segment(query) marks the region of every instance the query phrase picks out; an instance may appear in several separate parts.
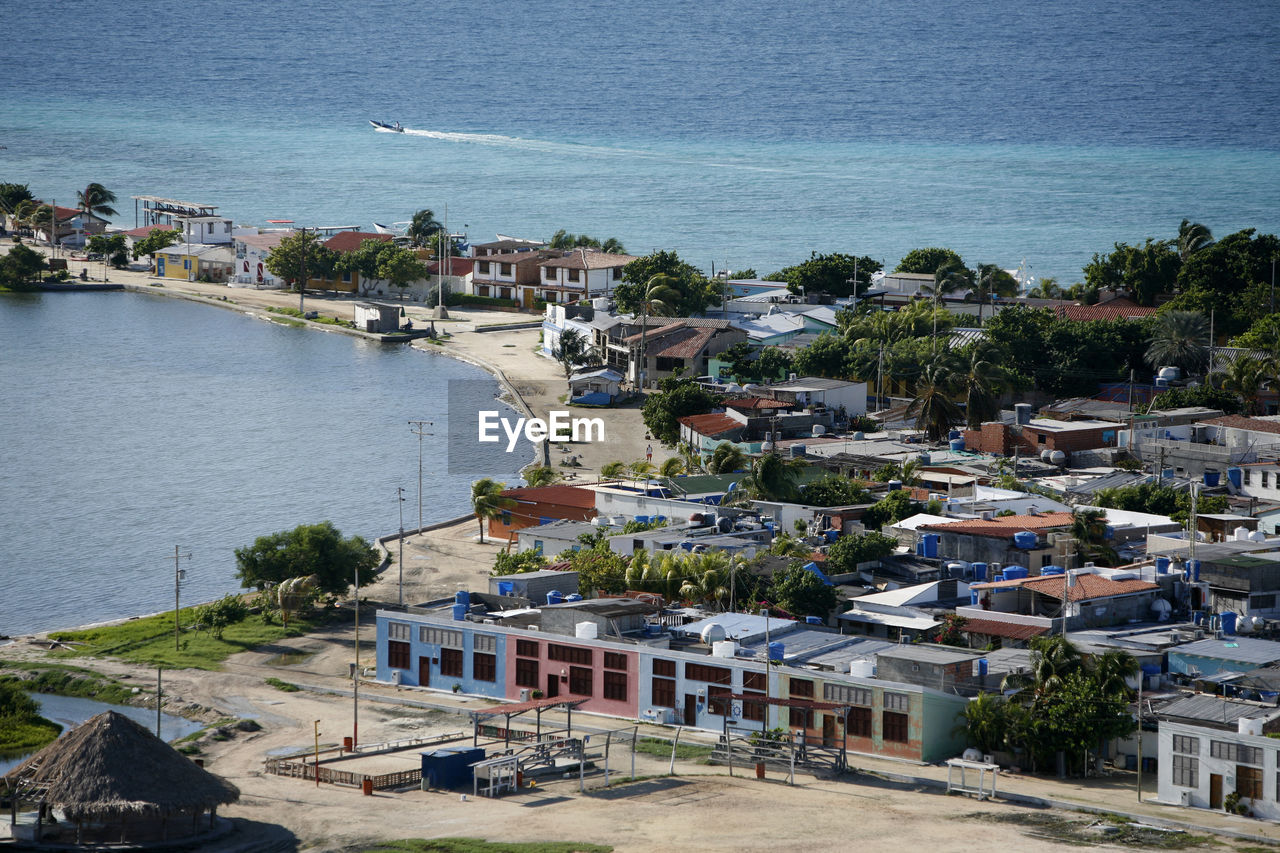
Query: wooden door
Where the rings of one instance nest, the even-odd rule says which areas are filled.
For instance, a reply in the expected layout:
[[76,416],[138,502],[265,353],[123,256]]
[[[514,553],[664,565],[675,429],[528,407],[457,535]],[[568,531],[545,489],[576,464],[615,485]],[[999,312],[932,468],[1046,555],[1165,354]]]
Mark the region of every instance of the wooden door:
[[1212,809],[1220,809],[1223,805],[1223,776],[1220,774],[1210,774],[1210,780],[1209,807]]
[[547,698],[555,697],[559,695],[559,676],[554,673],[548,673],[546,681],[546,694]]
[[684,709],[684,725],[689,726],[697,726],[697,698],[695,694],[685,694]]
[[828,712],[823,715],[822,730],[823,744],[828,747],[836,745],[836,718],[832,713]]
[[428,687],[430,682],[431,658],[426,656],[420,656],[418,667],[418,685],[422,687]]

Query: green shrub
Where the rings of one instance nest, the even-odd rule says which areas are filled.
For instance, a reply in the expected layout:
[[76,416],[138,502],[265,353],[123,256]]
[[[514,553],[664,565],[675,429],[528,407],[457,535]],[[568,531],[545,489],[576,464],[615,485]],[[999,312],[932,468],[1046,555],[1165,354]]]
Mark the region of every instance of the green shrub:
[[201,625],[208,629],[215,638],[221,640],[226,628],[243,620],[249,615],[249,607],[238,595],[228,595],[217,601],[196,608],[196,618]]

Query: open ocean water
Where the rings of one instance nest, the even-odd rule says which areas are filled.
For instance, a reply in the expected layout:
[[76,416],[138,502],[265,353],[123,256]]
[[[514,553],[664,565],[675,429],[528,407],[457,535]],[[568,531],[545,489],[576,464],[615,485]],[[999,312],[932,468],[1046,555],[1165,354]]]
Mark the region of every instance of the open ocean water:
[[[775,270],[818,251],[857,251],[892,263],[920,245],[951,245],[971,263],[992,262],[1074,282],[1091,255],[1117,242],[1169,237],[1185,216],[1224,234],[1245,227],[1279,231],[1280,6],[1271,2],[1014,3],[792,2],[522,2],[413,4],[327,0],[186,4],[89,0],[73,4],[9,4],[2,19],[10,42],[29,48],[0,56],[6,87],[0,110],[0,179],[28,182],[39,195],[68,201],[91,180],[118,192],[122,224],[134,225],[130,195],[149,194],[206,202],[248,225],[279,217],[317,226],[405,220],[418,207],[430,207],[479,241],[504,233],[545,238],[559,228],[619,238],[636,254],[669,247],[703,268]],[[375,133],[369,118],[402,122],[412,134]]]
[[[761,2],[401,2],[84,0],[76,3],[5,3],[0,22],[11,50],[0,53],[0,180],[27,182],[39,196],[69,204],[88,181],[102,182],[120,196],[118,224],[134,226],[132,194],[208,202],[245,225],[286,218],[311,226],[398,221],[427,206],[478,241],[503,233],[545,238],[559,228],[621,239],[635,254],[670,247],[704,270],[753,267],[763,274],[822,251],[852,251],[894,262],[915,246],[950,245],[971,263],[992,262],[1073,283],[1090,257],[1117,242],[1170,237],[1183,217],[1206,223],[1220,236],[1245,227],[1279,231],[1280,14],[1276,2],[1013,3]],[[231,549],[263,533],[328,516],[346,532],[374,536],[395,529],[394,486],[416,487],[407,417],[431,417],[442,378],[480,375],[445,359],[272,326],[200,306],[111,294],[0,299],[0,581],[0,634],[80,623],[168,607],[172,545],[192,549],[190,601],[233,589]],[[433,488],[432,518],[463,511],[468,484],[441,474]],[[409,134],[375,133],[367,119],[403,122]]]

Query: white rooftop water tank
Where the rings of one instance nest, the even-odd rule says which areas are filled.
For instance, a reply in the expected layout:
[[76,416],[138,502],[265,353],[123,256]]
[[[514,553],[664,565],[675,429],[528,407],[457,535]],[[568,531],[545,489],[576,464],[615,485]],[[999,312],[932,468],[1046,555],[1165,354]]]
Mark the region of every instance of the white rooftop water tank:
[[1263,735],[1263,720],[1254,718],[1238,718],[1238,733],[1242,734],[1258,736]]
[[875,676],[875,665],[873,660],[864,658],[854,660],[850,662],[850,674],[854,676],[870,678]]
[[720,658],[732,658],[736,657],[738,645],[735,641],[729,640],[714,642],[713,647],[712,656]]
[[582,639],[596,639],[598,636],[598,625],[594,622],[578,622],[575,627],[575,637]]
[[700,633],[700,639],[704,644],[713,646],[726,640],[727,635],[724,627],[717,623],[712,623],[704,627]]
[[1249,541],[1262,542],[1266,541],[1266,535],[1263,531],[1255,530],[1249,534]]
[[1235,541],[1249,541],[1249,535],[1251,532],[1247,527],[1241,526],[1237,526],[1233,532]]

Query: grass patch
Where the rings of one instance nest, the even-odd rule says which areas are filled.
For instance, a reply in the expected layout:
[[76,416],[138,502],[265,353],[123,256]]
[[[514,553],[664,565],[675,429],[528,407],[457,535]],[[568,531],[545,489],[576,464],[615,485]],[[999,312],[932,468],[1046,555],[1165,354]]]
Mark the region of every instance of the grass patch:
[[409,839],[392,841],[361,849],[360,853],[610,853],[615,848],[611,846],[574,842],[491,842],[474,838],[441,838],[437,839]]
[[[320,315],[309,319],[309,322],[327,325],[332,325],[347,328],[356,328],[353,322],[326,316]],[[306,319],[303,312],[298,309],[286,307],[269,307],[265,310],[271,313],[299,319]],[[291,324],[292,325],[306,325],[303,323]]]
[[[670,758],[672,751],[672,742],[658,738],[647,737],[638,739],[635,745],[635,752],[662,758]],[[713,751],[713,747],[690,744],[678,744],[675,752],[677,760],[692,761],[702,764],[708,764]]]
[[131,704],[136,695],[132,686],[83,668],[59,664],[0,661],[0,683],[9,683],[29,692],[86,698],[90,698],[112,704]]
[[280,691],[290,693],[299,692],[300,688],[296,685],[274,677],[269,677],[264,680],[266,684]]
[[1172,830],[1164,830],[1142,826],[1123,816],[1106,814],[1069,817],[1058,813],[1017,811],[996,813],[973,813],[961,816],[963,819],[1020,826],[1028,836],[1074,846],[1119,846],[1155,850],[1186,850],[1212,846],[1218,843],[1213,837]]
[[[130,620],[122,624],[80,630],[59,632],[50,636],[60,641],[79,644],[71,651],[53,652],[55,656],[91,655],[117,658],[131,662],[174,669],[186,668],[217,670],[225,659],[231,655],[283,639],[301,635],[314,628],[317,622],[295,615],[287,629],[278,624],[267,624],[255,616],[226,627],[220,640],[207,631],[186,629],[182,632],[179,644],[175,649],[173,613],[167,613]],[[188,625],[195,623],[195,614],[192,610],[182,610],[181,623]]]
[[19,720],[8,718],[0,719],[0,754],[11,751],[22,751],[38,749],[55,740],[62,731],[62,727],[58,724],[39,716]]

